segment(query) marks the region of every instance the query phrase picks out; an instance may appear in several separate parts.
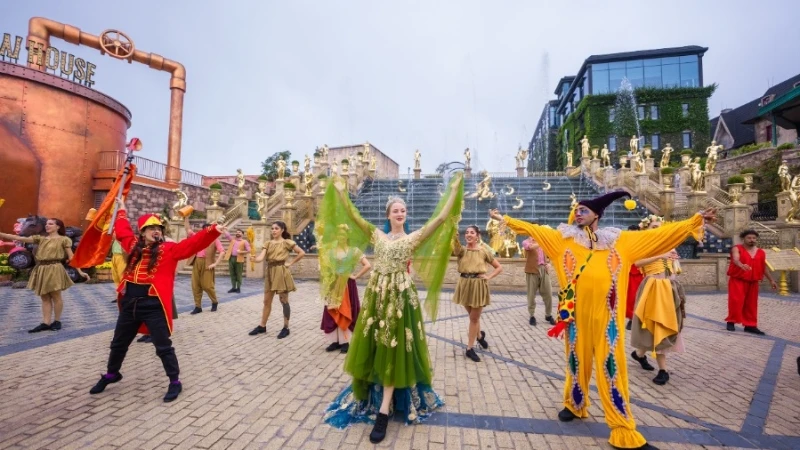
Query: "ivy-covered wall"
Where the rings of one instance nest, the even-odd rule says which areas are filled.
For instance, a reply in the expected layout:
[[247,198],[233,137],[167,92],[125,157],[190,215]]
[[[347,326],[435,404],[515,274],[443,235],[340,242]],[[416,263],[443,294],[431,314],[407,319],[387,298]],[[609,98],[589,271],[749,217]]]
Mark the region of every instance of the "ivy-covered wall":
[[[692,130],[692,149],[695,155],[703,155],[710,142],[708,99],[716,89],[716,84],[701,88],[672,88],[668,89],[642,88],[635,90],[636,104],[647,105],[645,119],[639,121],[639,134],[647,136],[647,145],[650,145],[651,135],[658,133],[660,137],[659,149],[670,143],[674,150],[672,158],[679,159],[679,154],[682,149],[682,133],[687,130]],[[617,135],[616,155],[628,152],[631,136],[637,134],[635,123],[630,116],[636,112],[615,111],[616,121],[609,121],[610,108],[615,106],[617,94],[587,95],[577,107],[575,112],[568,117],[558,131],[556,145],[550,159],[557,162],[557,170],[562,170],[566,163],[565,147],[573,150],[574,164],[578,164],[581,154],[579,141],[586,135],[591,146],[603,147],[608,141],[608,136]],[[658,105],[658,119],[654,120],[650,119],[650,105]],[[689,104],[688,115],[684,118],[682,104]],[[659,160],[661,151],[653,150],[653,157]],[[568,137],[565,144],[565,133]]]

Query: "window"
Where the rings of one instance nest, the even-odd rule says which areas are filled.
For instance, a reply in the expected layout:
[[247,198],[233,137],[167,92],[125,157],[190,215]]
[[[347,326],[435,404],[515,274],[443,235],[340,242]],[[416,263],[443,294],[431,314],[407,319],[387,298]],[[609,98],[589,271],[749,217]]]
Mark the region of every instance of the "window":
[[556,110],[556,108],[552,106],[550,107],[549,108],[549,118],[548,116],[549,123],[549,127],[552,128],[556,128],[558,127]]
[[614,107],[610,107],[609,110],[609,122],[614,122],[615,120],[615,112],[616,112]]
[[699,67],[697,55],[691,55],[689,56],[680,56],[680,78],[682,87],[700,87],[699,78]]
[[662,85],[662,76],[661,71],[662,69],[660,65],[655,66],[644,66],[644,85],[647,87],[655,87],[660,88]]
[[762,98],[761,102],[761,106],[764,106],[768,104],[772,101],[773,96],[771,95],[769,95]]
[[644,148],[647,144],[647,140],[645,135],[641,135],[640,137],[639,135],[638,147],[640,150]]
[[650,119],[654,120],[658,120],[659,118],[659,112],[658,105],[650,105]]
[[616,136],[609,136],[608,141],[608,147],[610,151],[616,151]]
[[692,146],[692,139],[691,132],[689,131],[684,131],[682,135],[682,140],[683,148],[686,149],[690,149]]
[[[664,63],[662,66],[662,84],[663,88],[676,87],[680,86],[680,68],[679,64],[668,64]],[[664,58],[665,61],[670,58]]]
[[688,117],[689,113],[689,104],[687,103],[683,103],[682,106],[682,116],[684,117]]
[[592,65],[592,94],[604,94],[610,92],[609,87],[609,72],[607,68],[607,64],[601,64],[597,65]]
[[660,147],[660,135],[658,134],[653,134],[651,137],[651,146],[653,150],[658,150]]
[[626,61],[626,75],[633,88],[637,88],[645,86],[644,85],[643,64],[642,60],[636,60],[632,61]]
[[639,120],[643,120],[645,117],[645,106],[643,105],[638,105],[637,108],[637,117]]
[[770,123],[768,126],[767,124],[765,130],[766,138],[765,136],[766,142],[771,142],[773,138],[773,131],[772,126]]
[[609,70],[609,84],[610,92],[616,92],[620,87],[622,81],[626,75],[626,71],[624,67],[620,68],[613,68]]

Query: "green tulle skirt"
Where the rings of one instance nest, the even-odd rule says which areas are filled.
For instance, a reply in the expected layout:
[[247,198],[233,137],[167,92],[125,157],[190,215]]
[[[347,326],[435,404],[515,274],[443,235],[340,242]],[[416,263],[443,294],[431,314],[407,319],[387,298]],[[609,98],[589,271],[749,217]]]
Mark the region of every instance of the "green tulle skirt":
[[418,294],[409,274],[405,272],[398,272],[389,274],[374,273],[368,283],[345,363],[345,371],[353,376],[353,393],[358,400],[364,400],[368,398],[371,385],[393,386],[397,389],[410,388],[418,384],[430,386],[432,379],[432,373]]

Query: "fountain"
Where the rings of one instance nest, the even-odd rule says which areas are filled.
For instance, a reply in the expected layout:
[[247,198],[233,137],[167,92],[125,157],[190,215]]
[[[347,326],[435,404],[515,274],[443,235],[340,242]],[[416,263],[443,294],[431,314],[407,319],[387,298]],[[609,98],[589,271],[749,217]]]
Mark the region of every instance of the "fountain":
[[617,138],[617,144],[614,150],[619,149],[622,141],[635,134],[637,137],[641,136],[641,131],[637,111],[637,102],[632,85],[627,78],[623,78],[617,92],[614,109],[614,132]]

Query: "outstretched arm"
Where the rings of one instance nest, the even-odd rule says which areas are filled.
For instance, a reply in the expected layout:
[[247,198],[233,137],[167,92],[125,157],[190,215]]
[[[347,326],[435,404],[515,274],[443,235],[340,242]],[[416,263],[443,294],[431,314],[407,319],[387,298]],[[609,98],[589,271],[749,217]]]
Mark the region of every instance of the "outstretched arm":
[[206,228],[179,242],[174,246],[173,253],[173,258],[180,260],[188,258],[212,244],[221,234],[220,229],[218,229],[219,225],[215,224]]
[[35,241],[30,237],[26,237],[20,236],[4,233],[0,233],[0,238],[12,241],[18,241],[28,243],[32,243]]
[[188,216],[184,217],[184,227],[187,234],[187,238],[189,236],[191,236],[195,233],[194,232],[191,228],[191,227]]
[[550,259],[557,260],[563,251],[564,240],[560,232],[549,227],[539,225],[511,218],[507,215],[503,216],[495,209],[490,211],[490,216],[495,219],[505,223],[513,232],[519,235],[524,235],[532,237]]
[[671,223],[667,223],[655,229],[632,232],[633,231],[622,231],[616,247],[623,259],[632,262],[664,254],[677,247],[685,241],[688,237],[692,236],[699,241],[702,237],[705,219],[712,221],[716,219],[716,211],[712,209],[706,212],[696,214],[687,220]]
[[[432,218],[419,230],[415,231],[412,235],[416,234],[415,238],[415,242],[421,242],[423,241],[432,234],[444,223],[445,219],[449,217],[453,207],[454,207],[457,196],[455,192],[452,189],[451,192],[439,214]],[[461,173],[455,175],[456,178],[451,186],[455,187],[464,182]]]
[[266,256],[267,252],[267,250],[268,249],[264,248],[262,250],[257,257],[256,256],[255,262],[258,263],[262,262]]
[[334,188],[337,195],[344,207],[345,211],[353,222],[366,234],[371,236],[374,227],[360,215],[353,204],[351,208],[351,202],[348,196],[343,189],[337,179],[334,183]]

